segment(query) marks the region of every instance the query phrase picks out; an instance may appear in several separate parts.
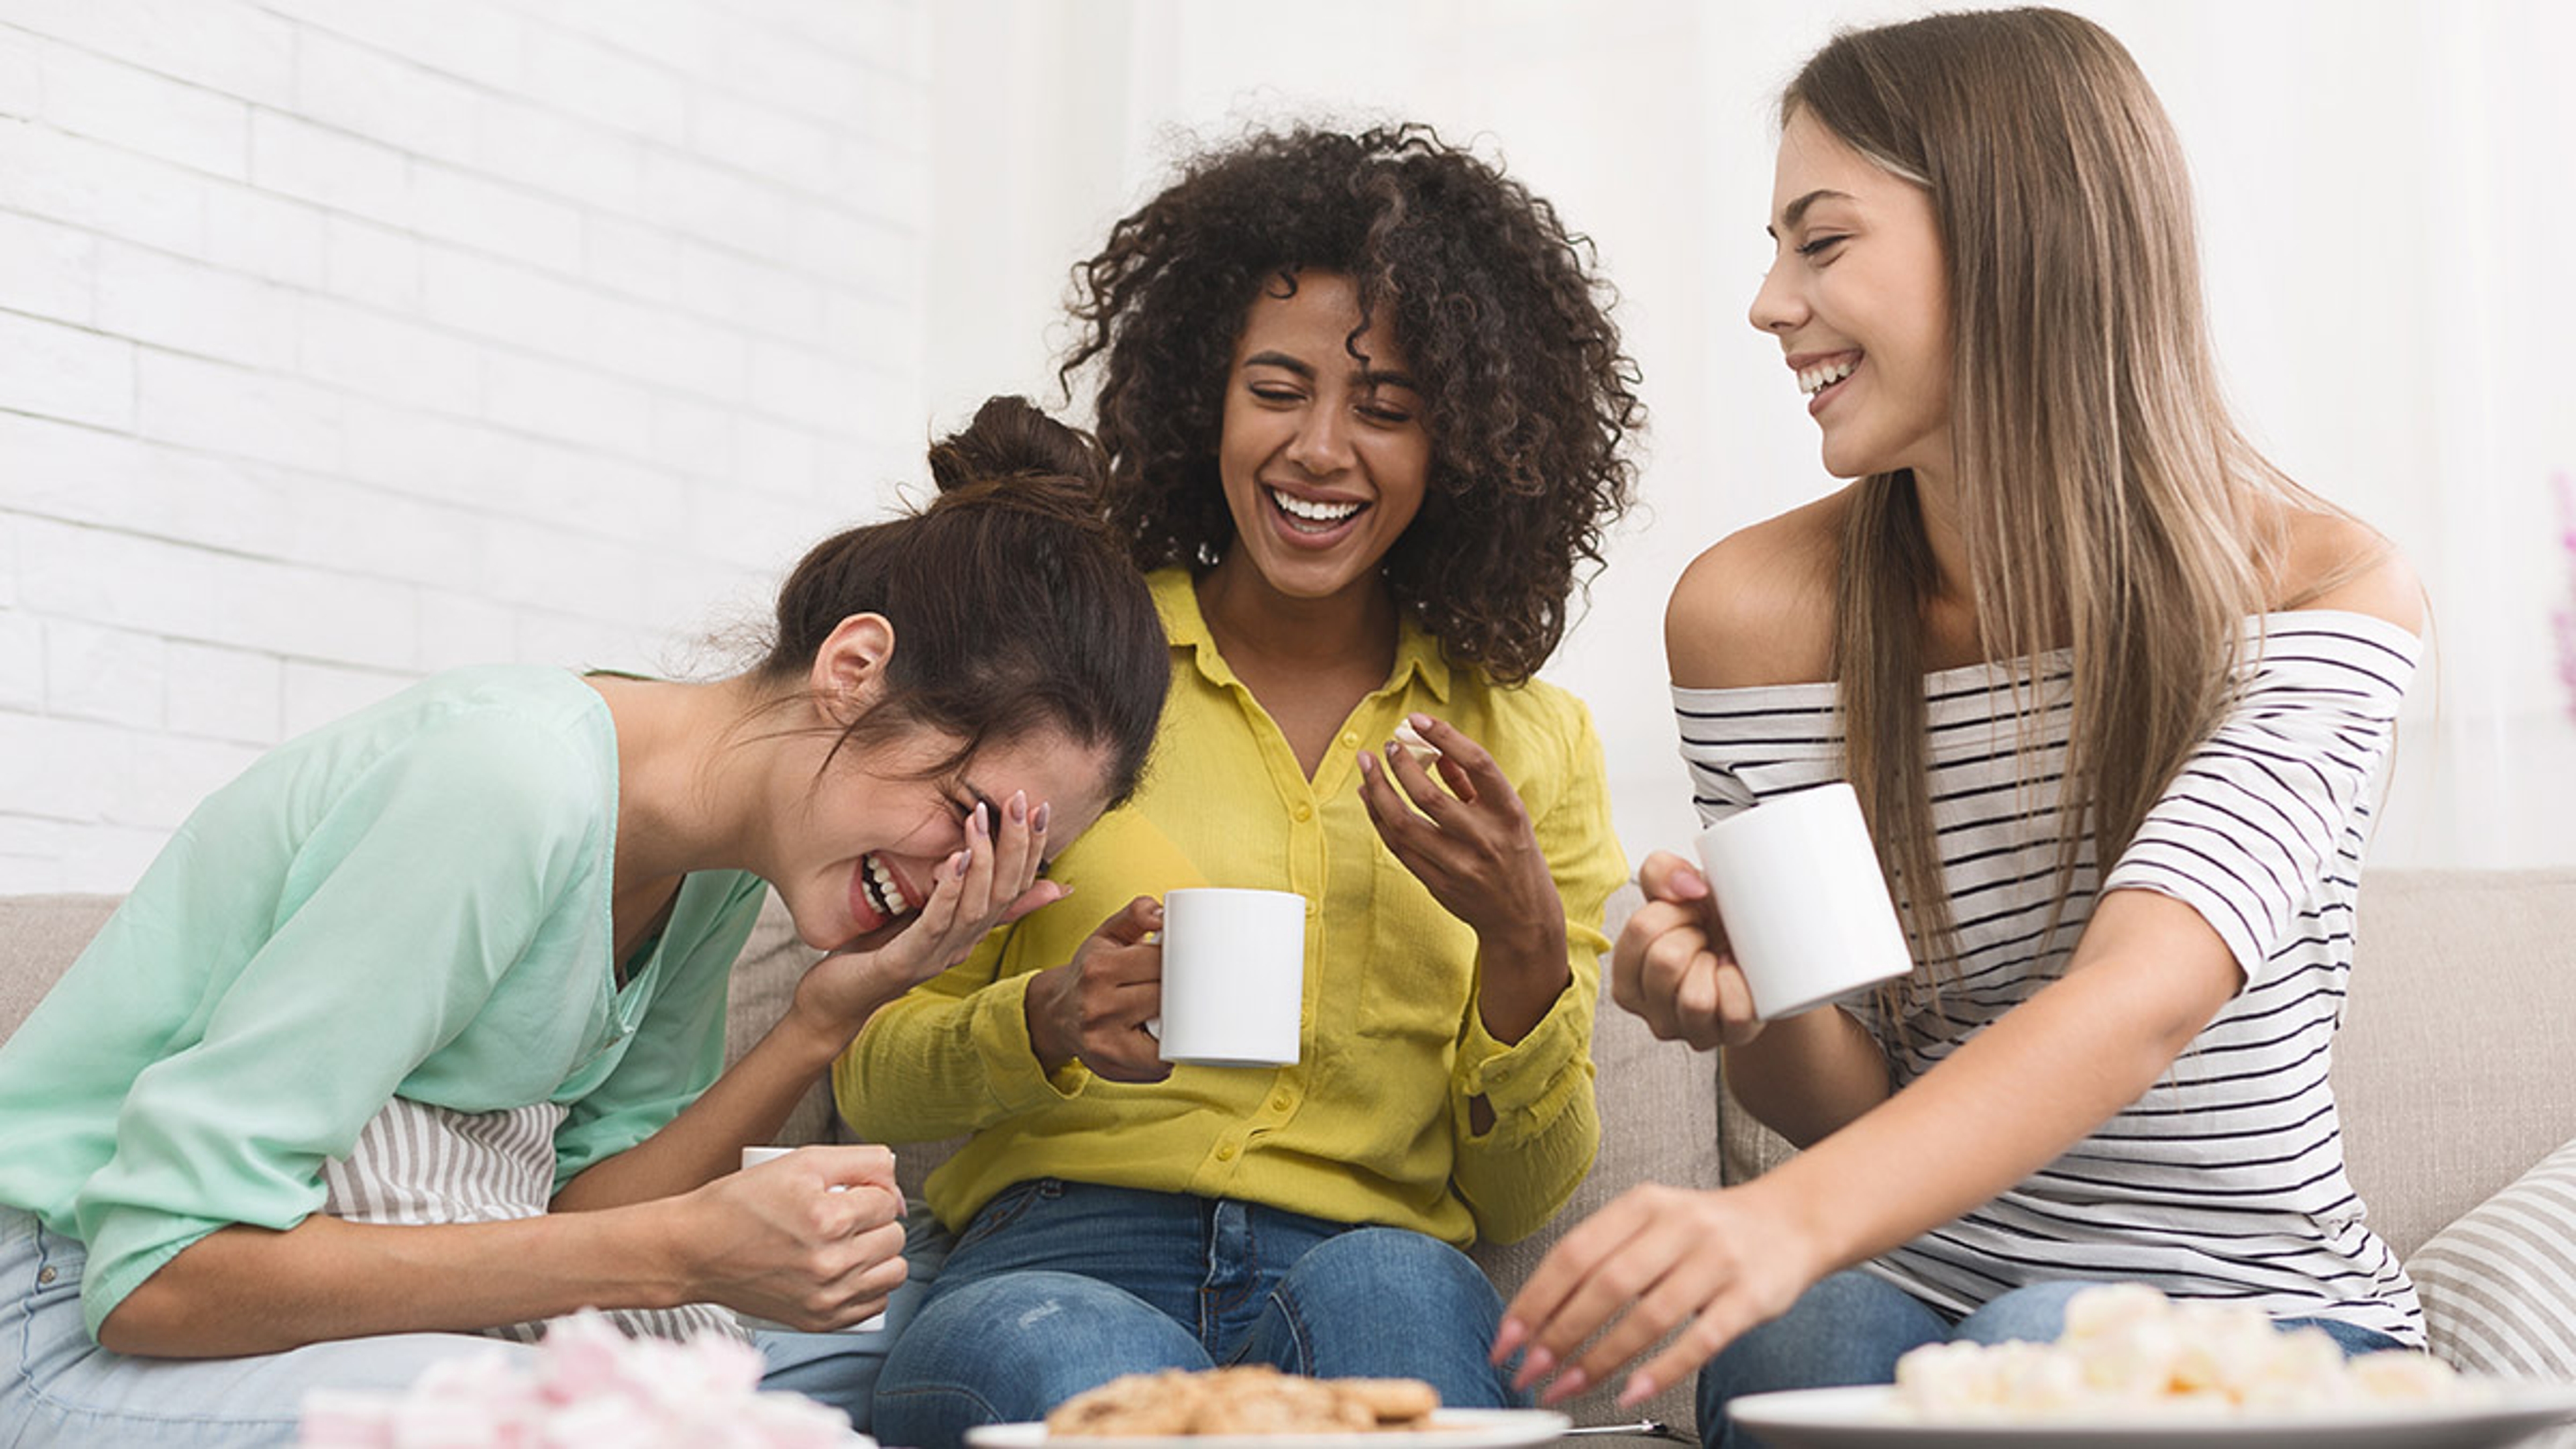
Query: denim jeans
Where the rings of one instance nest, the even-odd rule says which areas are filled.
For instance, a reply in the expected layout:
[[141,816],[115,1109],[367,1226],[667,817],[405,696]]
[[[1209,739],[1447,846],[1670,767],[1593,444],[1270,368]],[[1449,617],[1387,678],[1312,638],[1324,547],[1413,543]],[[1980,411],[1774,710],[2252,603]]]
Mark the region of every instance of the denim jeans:
[[0,1361],[12,1372],[0,1391],[0,1444],[32,1449],[141,1445],[213,1449],[251,1449],[294,1444],[301,1394],[311,1386],[398,1391],[435,1360],[476,1353],[530,1356],[526,1346],[466,1335],[431,1333],[389,1335],[314,1345],[278,1354],[196,1360],[141,1358],[102,1349],[84,1327],[80,1295],[86,1253],[79,1242],[48,1231],[26,1212],[0,1207]]
[[[399,1392],[436,1360],[491,1353],[533,1365],[535,1348],[481,1336],[445,1333],[382,1335],[317,1344],[282,1353],[217,1359],[161,1359],[116,1354],[100,1347],[84,1325],[80,1296],[86,1255],[80,1242],[48,1231],[24,1211],[0,1207],[0,1400],[0,1446],[23,1449],[118,1449],[124,1446],[182,1446],[186,1449],[263,1449],[295,1443],[302,1393],[313,1387]],[[864,1429],[869,1392],[888,1345],[922,1298],[937,1255],[914,1251],[914,1280],[895,1294],[883,1332],[757,1335],[769,1368],[763,1388],[798,1390],[847,1412]]]
[[[1697,1387],[1698,1418],[1703,1442],[1711,1449],[1760,1449],[1761,1441],[1731,1428],[1724,1407],[1738,1396],[1772,1391],[1893,1383],[1897,1359],[1917,1346],[1951,1340],[1989,1344],[2010,1341],[2050,1342],[2061,1334],[2066,1301],[2095,1282],[2051,1281],[2009,1291],[1956,1321],[1882,1279],[1857,1269],[1831,1275],[1811,1287],[1785,1314],[1740,1336],[1701,1369]],[[2312,1325],[2326,1331],[2349,1355],[2400,1346],[2395,1340],[2367,1328],[2326,1319],[2281,1320],[2282,1329]]]
[[887,1444],[944,1449],[977,1424],[1037,1419],[1066,1398],[1123,1374],[1254,1362],[1318,1376],[1411,1376],[1430,1381],[1447,1405],[1497,1407],[1520,1402],[1486,1357],[1499,1323],[1500,1302],[1489,1281],[1464,1253],[1420,1233],[1384,1227],[1356,1227],[1247,1203],[1039,1179],[1014,1185],[986,1204],[958,1239],[925,1305],[893,1349],[876,1386],[873,1432]]
[[876,1330],[817,1334],[765,1330],[754,1335],[766,1363],[762,1388],[799,1392],[846,1413],[859,1431],[872,1432],[873,1395],[888,1352],[925,1303],[948,1248],[948,1238],[924,1209],[917,1209],[906,1223],[909,1278],[890,1297],[882,1326]]

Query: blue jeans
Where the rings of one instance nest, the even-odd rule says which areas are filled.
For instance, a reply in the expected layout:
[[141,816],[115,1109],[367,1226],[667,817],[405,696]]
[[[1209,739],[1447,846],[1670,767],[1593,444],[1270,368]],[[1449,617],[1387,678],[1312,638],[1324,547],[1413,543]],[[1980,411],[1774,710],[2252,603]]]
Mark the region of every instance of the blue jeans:
[[865,1332],[849,1330],[825,1335],[766,1330],[753,1336],[765,1359],[763,1389],[795,1391],[843,1411],[860,1432],[872,1431],[873,1393],[888,1353],[926,1301],[948,1249],[947,1236],[925,1210],[916,1208],[906,1221],[908,1280],[891,1294],[881,1328]]
[[[1897,1359],[1916,1346],[1952,1340],[1989,1344],[2010,1341],[2051,1342],[2061,1335],[2066,1302],[2093,1281],[2054,1281],[2011,1290],[1957,1321],[1882,1279],[1857,1269],[1834,1274],[1813,1285],[1785,1314],[1738,1337],[1702,1368],[1697,1383],[1698,1420],[1703,1443],[1711,1449],[1760,1449],[1761,1441],[1732,1429],[1724,1409],[1737,1396],[1773,1391],[1893,1383]],[[2311,1326],[2327,1331],[2348,1355],[2401,1346],[2394,1339],[2366,1328],[2327,1319],[2281,1320],[2280,1328]]]
[[[317,1344],[282,1353],[217,1359],[166,1359],[121,1355],[101,1348],[85,1327],[80,1299],[86,1254],[79,1241],[50,1232],[24,1211],[0,1207],[0,1390],[0,1444],[17,1449],[108,1449],[112,1446],[184,1446],[188,1449],[256,1449],[294,1444],[303,1391],[316,1387],[393,1392],[405,1389],[434,1361],[495,1353],[533,1366],[535,1348],[480,1336],[446,1333],[382,1335]],[[862,1334],[760,1334],[756,1338],[769,1364],[763,1388],[798,1390],[848,1412],[865,1429],[869,1390],[887,1347],[924,1296],[936,1261],[915,1236],[912,1281],[896,1292],[884,1331]]]
[[399,1391],[433,1361],[476,1353],[498,1353],[529,1362],[530,1347],[467,1335],[432,1333],[390,1335],[314,1345],[283,1353],[224,1359],[157,1359],[116,1354],[101,1348],[84,1326],[80,1296],[86,1254],[80,1242],[48,1231],[24,1211],[0,1207],[0,1360],[11,1372],[0,1388],[0,1444],[30,1449],[140,1445],[217,1449],[263,1449],[294,1444],[300,1398],[310,1386]]
[[1039,1179],[1014,1185],[986,1204],[959,1237],[926,1303],[887,1359],[876,1389],[874,1433],[887,1444],[946,1449],[974,1425],[1037,1419],[1066,1398],[1123,1374],[1256,1362],[1318,1376],[1412,1376],[1434,1383],[1445,1405],[1499,1407],[1520,1402],[1487,1359],[1502,1307],[1488,1279],[1462,1252],[1420,1233],[1384,1227],[1355,1227],[1248,1203]]

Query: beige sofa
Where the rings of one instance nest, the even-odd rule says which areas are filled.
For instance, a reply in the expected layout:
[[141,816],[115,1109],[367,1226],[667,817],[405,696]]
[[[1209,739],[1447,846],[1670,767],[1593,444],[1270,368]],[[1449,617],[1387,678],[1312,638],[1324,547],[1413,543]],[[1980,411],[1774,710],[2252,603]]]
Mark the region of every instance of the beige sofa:
[[[2576,1056],[2564,1043],[2576,1016],[2576,869],[2542,871],[2376,872],[2365,886],[2353,992],[2334,1067],[2352,1175],[2385,1238],[2410,1258],[2426,1240],[2576,1135]],[[1478,1258],[1507,1290],[1525,1275],[1557,1231],[1641,1180],[1707,1187],[1760,1169],[1779,1151],[1759,1128],[1721,1108],[1713,1058],[1654,1041],[1635,1020],[1606,1005],[1593,1043],[1605,1136],[1594,1170],[1556,1226],[1525,1243],[1478,1248]],[[0,897],[0,1037],[14,1028],[114,906],[111,896]],[[738,969],[733,1014],[737,1051],[780,1010],[796,973],[810,957],[771,913]],[[818,1090],[790,1125],[789,1141],[821,1140],[833,1130],[829,1105]],[[1685,1429],[1692,1421],[1686,1390],[1675,1390],[1647,1410]],[[1634,1419],[1597,1395],[1576,1405],[1578,1423]],[[912,1182],[943,1154],[933,1146],[900,1153]]]

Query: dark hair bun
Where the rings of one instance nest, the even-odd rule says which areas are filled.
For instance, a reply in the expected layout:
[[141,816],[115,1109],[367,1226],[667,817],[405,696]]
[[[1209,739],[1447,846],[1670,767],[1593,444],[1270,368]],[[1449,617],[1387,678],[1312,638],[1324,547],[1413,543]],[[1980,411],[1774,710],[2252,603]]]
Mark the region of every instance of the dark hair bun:
[[999,505],[1097,525],[1107,461],[1098,443],[1088,434],[1048,416],[1026,398],[1013,395],[988,398],[967,427],[934,443],[928,451],[929,470],[941,496],[931,504],[931,511],[960,506]]

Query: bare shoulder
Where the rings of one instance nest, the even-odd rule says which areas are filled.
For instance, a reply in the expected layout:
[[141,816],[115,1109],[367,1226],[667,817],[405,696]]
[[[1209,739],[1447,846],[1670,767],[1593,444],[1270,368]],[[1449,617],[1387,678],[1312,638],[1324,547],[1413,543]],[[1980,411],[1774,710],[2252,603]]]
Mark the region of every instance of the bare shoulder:
[[1664,640],[1673,684],[1691,688],[1730,688],[1823,681],[1830,673],[1835,590],[1849,490],[1845,490],[1734,533],[1703,552],[1687,567],[1669,599]]
[[2386,537],[2349,514],[2296,509],[2287,519],[2288,544],[2278,596],[2292,610],[2331,609],[2370,615],[2420,635],[2423,625],[2424,600],[2420,581],[2408,561]]

